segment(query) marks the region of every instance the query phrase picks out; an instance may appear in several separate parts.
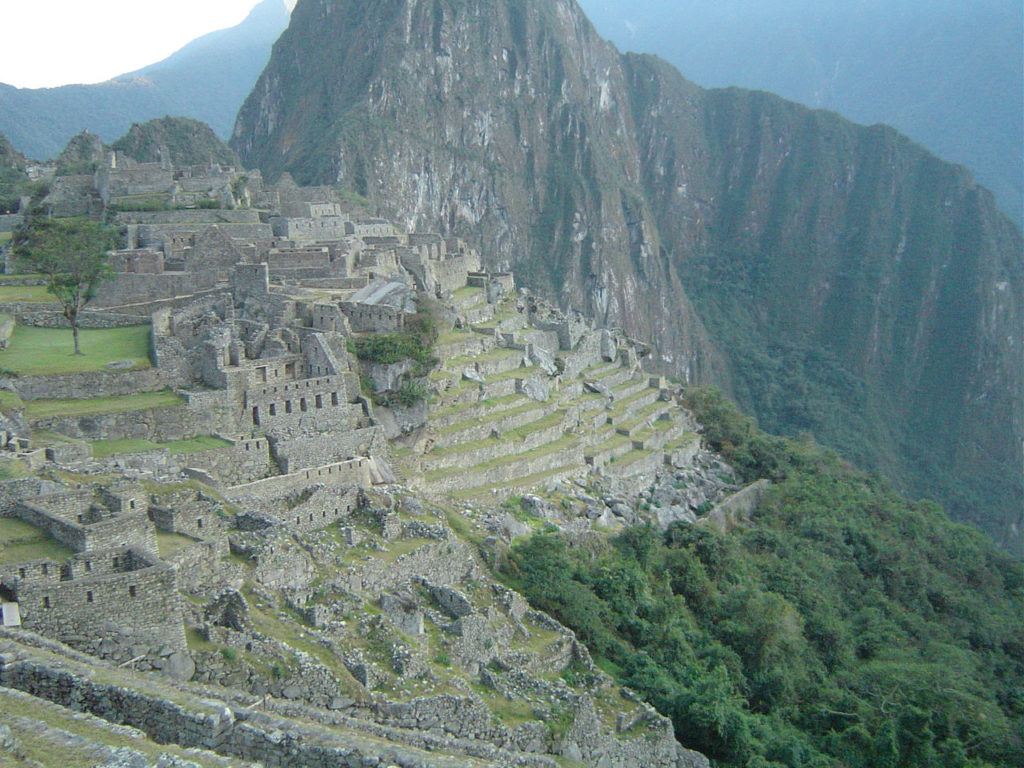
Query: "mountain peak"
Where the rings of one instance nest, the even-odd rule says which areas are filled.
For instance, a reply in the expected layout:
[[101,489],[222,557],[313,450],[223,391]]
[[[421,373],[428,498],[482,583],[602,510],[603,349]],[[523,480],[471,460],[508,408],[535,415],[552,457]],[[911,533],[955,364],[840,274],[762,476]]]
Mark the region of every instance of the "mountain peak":
[[527,287],[650,344],[654,364],[691,382],[712,382],[729,390],[771,430],[811,433],[863,465],[889,473],[917,493],[937,496],[967,519],[988,508],[987,528],[1020,549],[1024,416],[1024,271],[1020,234],[960,168],[942,162],[889,128],[860,126],[762,92],[701,90],[655,57],[622,55],[598,36],[573,0],[359,1],[300,2],[256,87],[241,110],[231,143],[245,162],[273,178],[287,170],[300,182],[339,185],[368,198],[381,213],[413,230],[423,227],[461,236],[479,248],[489,269],[512,270]]

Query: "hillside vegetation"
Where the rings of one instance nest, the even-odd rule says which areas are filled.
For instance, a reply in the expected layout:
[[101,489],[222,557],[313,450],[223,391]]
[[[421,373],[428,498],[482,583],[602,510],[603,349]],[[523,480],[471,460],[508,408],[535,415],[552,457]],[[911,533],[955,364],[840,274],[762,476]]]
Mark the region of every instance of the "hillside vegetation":
[[606,668],[673,719],[679,739],[725,766],[825,766],[867,768],[906,766],[1020,766],[1024,758],[1024,565],[1003,555],[975,530],[950,523],[934,504],[907,502],[881,481],[854,470],[819,447],[765,435],[716,393],[696,392],[690,400],[709,440],[749,479],[767,476],[776,485],[749,525],[723,536],[707,526],[674,525],[663,533],[651,527],[632,528],[611,539],[593,537],[581,543],[545,532],[514,548],[505,572],[533,603],[575,629]]

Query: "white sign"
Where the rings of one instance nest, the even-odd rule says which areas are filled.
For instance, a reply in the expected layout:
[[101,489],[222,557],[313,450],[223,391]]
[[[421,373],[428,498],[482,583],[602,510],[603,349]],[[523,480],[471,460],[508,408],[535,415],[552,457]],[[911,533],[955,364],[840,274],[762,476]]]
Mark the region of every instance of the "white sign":
[[18,603],[10,603],[6,602],[2,604],[3,627],[20,627],[21,623],[20,612]]

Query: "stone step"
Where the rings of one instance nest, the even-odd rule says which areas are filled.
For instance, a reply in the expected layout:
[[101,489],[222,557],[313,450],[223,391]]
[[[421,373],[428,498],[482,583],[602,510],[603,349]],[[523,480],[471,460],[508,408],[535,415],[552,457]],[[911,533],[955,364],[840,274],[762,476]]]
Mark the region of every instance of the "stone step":
[[633,450],[634,446],[632,439],[628,437],[615,434],[607,439],[584,450],[587,464],[596,469],[601,468]]
[[680,421],[669,418],[663,418],[631,435],[632,440],[635,447],[650,450],[663,450],[667,444],[680,438],[687,433],[687,426]]
[[560,467],[576,467],[577,471],[583,466],[582,442],[577,436],[567,435],[558,440],[522,453],[515,453],[457,471],[443,470],[423,474],[423,482],[430,492],[437,493],[468,492],[486,486],[500,486],[515,482],[519,478],[547,472]]
[[460,422],[483,419],[489,416],[499,414],[505,410],[522,406],[534,402],[525,396],[518,394],[513,394],[507,396],[485,400],[476,400],[442,408],[432,405],[429,416],[430,424],[435,430],[443,431]]
[[491,376],[521,367],[523,363],[523,350],[495,347],[481,353],[481,354],[450,359],[446,364],[445,368],[461,376],[463,369],[472,368],[485,377]]
[[582,468],[577,464],[569,464],[525,476],[520,476],[506,482],[484,486],[480,486],[452,493],[451,497],[462,500],[471,500],[476,499],[492,501],[502,501],[508,497],[542,489],[556,483],[562,482],[581,474]]
[[646,388],[638,391],[622,399],[614,401],[607,412],[608,422],[616,426],[631,421],[635,416],[637,412],[658,401],[661,394],[660,390],[652,388]]
[[622,435],[633,436],[637,433],[649,427],[652,423],[665,416],[669,416],[675,408],[674,404],[657,398],[653,403],[634,409],[630,418],[615,424],[617,432]]
[[449,449],[464,443],[485,439],[494,432],[501,435],[549,416],[558,411],[560,403],[553,400],[546,403],[539,403],[523,396],[519,396],[524,402],[517,406],[503,409],[494,409],[483,406],[468,416],[464,414],[462,420],[450,422],[444,426],[434,425],[435,447]]
[[614,461],[610,461],[603,469],[606,474],[617,477],[627,477],[642,474],[652,474],[658,471],[664,464],[664,454],[660,451],[653,451],[642,449],[634,449],[618,457]]
[[437,471],[478,465],[516,454],[522,454],[558,441],[564,434],[564,412],[557,411],[552,414],[511,430],[498,438],[489,437],[453,446],[447,449],[438,448],[423,456],[421,462],[422,471],[429,474]]
[[645,377],[640,377],[636,378],[630,377],[610,389],[615,402],[627,399],[641,391],[650,388],[649,378]]
[[435,353],[438,358],[444,361],[449,361],[454,358],[461,357],[471,357],[486,353],[490,348],[493,342],[469,331],[454,331],[443,335],[439,338],[435,346]]
[[630,368],[624,367],[617,363],[613,363],[597,367],[596,369],[589,369],[580,376],[585,381],[592,381],[614,390],[617,387],[633,380],[633,373]]

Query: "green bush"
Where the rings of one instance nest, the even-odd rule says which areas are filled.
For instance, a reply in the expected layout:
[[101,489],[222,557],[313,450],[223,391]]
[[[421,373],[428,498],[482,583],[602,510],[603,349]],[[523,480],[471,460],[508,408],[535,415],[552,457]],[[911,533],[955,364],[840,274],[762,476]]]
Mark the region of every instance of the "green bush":
[[663,532],[650,526],[628,529],[617,537],[580,544],[560,535],[538,534],[512,547],[502,575],[538,608],[554,614],[587,644],[598,663],[672,719],[681,742],[706,754],[719,766],[781,768],[968,767],[1024,766],[1024,564],[1001,553],[977,530],[951,523],[934,503],[908,502],[879,480],[856,471],[812,444],[781,440],[762,433],[715,394],[698,399],[708,435],[732,457],[744,458],[747,477],[772,476],[778,479],[749,526],[724,536],[711,529],[678,523]]

